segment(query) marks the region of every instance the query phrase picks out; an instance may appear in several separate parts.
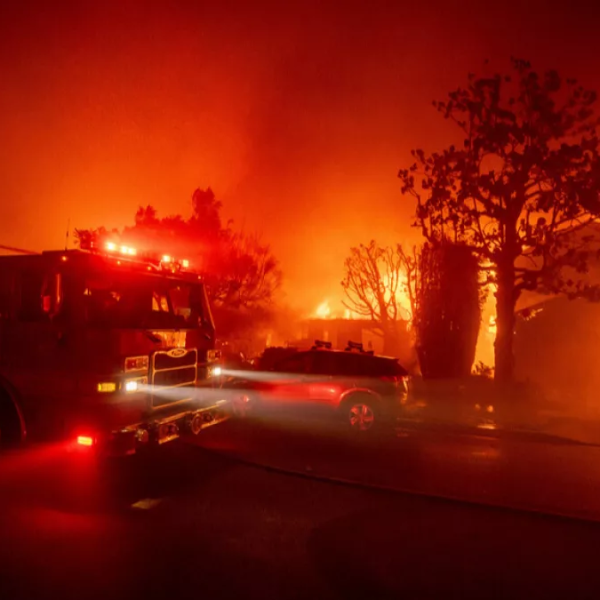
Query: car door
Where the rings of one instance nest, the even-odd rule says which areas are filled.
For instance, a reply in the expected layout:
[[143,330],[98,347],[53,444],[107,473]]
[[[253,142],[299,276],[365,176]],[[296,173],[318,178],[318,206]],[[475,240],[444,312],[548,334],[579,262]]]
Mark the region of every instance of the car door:
[[341,392],[339,373],[341,372],[341,359],[344,357],[338,352],[324,351],[314,352],[310,380],[308,383],[308,393],[311,403],[323,407],[336,405]]
[[277,364],[273,369],[269,380],[268,393],[270,401],[284,405],[291,405],[299,403],[305,403],[310,397],[310,375],[312,363],[310,352],[299,352],[292,356],[285,359]]

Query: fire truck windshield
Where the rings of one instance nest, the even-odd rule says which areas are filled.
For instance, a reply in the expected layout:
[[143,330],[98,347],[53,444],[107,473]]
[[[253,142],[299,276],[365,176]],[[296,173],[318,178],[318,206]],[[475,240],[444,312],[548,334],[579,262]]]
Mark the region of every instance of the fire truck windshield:
[[165,328],[169,329],[198,327],[204,317],[203,301],[204,293],[202,285],[150,275],[137,275],[129,277],[119,274],[91,276],[86,279],[83,291],[86,320],[90,326],[122,328]]

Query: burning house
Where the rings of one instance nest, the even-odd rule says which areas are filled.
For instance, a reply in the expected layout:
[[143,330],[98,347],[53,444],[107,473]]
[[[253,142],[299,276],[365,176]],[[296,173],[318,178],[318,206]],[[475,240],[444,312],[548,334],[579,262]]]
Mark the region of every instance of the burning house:
[[408,320],[398,320],[396,324],[397,334],[392,348],[385,348],[384,339],[377,323],[370,319],[361,318],[346,310],[342,316],[331,311],[328,303],[324,302],[317,309],[314,315],[301,321],[299,329],[299,338],[292,343],[297,346],[310,346],[316,339],[331,342],[333,348],[344,349],[349,341],[360,342],[366,350],[371,350],[378,354],[390,353],[400,358],[401,362],[409,368],[415,361],[413,343]]

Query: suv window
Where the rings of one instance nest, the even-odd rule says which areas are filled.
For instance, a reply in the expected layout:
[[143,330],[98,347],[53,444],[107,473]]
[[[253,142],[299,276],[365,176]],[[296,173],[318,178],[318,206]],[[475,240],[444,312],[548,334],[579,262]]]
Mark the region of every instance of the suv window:
[[363,372],[365,376],[372,377],[383,377],[406,376],[407,372],[396,360],[385,358],[370,356],[365,357],[363,365]]
[[335,362],[334,374],[340,376],[349,376],[358,375],[360,370],[360,357],[353,353],[347,352],[336,353]]
[[309,373],[311,365],[310,355],[307,353],[298,353],[276,364],[273,370],[285,373]]
[[337,352],[334,356],[334,364],[331,370],[331,374],[339,376],[357,376],[362,375],[361,370],[364,370],[363,359],[364,357],[355,353],[347,352]]
[[326,350],[317,350],[312,353],[312,367],[311,372],[316,374],[327,375],[335,375],[339,374],[339,359],[338,361],[339,354],[335,352],[331,352]]
[[269,370],[273,370],[278,364],[291,356],[295,356],[298,350],[294,348],[273,347],[265,349],[258,362],[257,368],[264,371]]
[[336,353],[336,365],[331,374],[342,375],[351,375],[359,377],[382,377],[403,376],[407,375],[406,370],[399,364],[397,360],[353,352],[347,352],[343,353]]

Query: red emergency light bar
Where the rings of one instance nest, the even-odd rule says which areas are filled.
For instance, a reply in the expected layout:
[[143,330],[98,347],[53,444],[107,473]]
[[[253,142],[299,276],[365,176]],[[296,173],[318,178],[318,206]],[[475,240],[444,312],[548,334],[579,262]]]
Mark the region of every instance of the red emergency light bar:
[[105,245],[105,250],[108,252],[118,252],[123,255],[132,256],[136,256],[138,251],[134,248],[122,245],[120,246],[115,243],[111,242],[107,242]]
[[[89,232],[84,236],[80,236],[80,249],[99,254],[135,262],[148,264],[148,270],[157,269],[173,273],[177,273],[184,269],[189,269],[191,263],[186,259],[178,260],[167,254],[161,254],[144,251],[139,251],[135,248],[116,241],[103,239],[95,232]],[[119,259],[116,264],[121,264]]]
[[167,254],[162,255],[148,252],[139,252],[136,248],[111,241],[107,241],[100,244],[94,239],[90,239],[88,243],[80,244],[81,249],[90,251],[99,254],[122,257],[125,259],[143,261],[151,264],[155,268],[157,268],[175,273],[189,268],[190,264],[188,259],[178,260]]
[[[142,258],[150,262],[159,263],[161,267],[174,271],[183,268],[189,268],[189,262],[187,259],[177,260],[169,255],[163,255],[161,256],[146,252],[141,255]],[[120,245],[110,241],[105,243],[105,252],[112,254],[119,254],[125,257],[133,257],[138,256],[138,250],[130,246]]]

